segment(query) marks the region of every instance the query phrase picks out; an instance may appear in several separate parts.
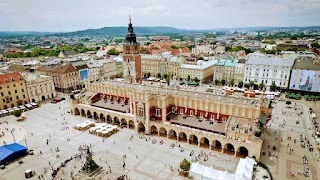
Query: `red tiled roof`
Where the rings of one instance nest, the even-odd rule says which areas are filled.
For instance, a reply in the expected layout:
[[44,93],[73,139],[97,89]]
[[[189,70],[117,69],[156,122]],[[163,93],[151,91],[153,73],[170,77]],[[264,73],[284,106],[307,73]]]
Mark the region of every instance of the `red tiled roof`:
[[14,72],[12,73],[0,74],[0,84],[5,84],[10,83],[14,81],[23,81],[25,80],[22,75],[19,74],[19,72]]

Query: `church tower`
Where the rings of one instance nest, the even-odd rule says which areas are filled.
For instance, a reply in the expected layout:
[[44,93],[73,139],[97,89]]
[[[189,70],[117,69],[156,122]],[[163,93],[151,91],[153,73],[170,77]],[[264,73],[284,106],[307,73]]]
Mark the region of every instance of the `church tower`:
[[141,59],[140,48],[140,44],[137,44],[135,32],[134,34],[133,29],[131,21],[131,17],[129,17],[128,31],[126,35],[126,43],[124,43],[123,48],[123,75],[125,82],[132,83],[138,82],[140,81],[142,76],[141,71]]

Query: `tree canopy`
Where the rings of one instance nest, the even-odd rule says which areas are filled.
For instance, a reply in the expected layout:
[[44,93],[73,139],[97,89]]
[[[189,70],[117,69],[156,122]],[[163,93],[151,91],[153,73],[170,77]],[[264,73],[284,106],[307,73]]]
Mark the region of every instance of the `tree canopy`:
[[180,162],[180,168],[184,171],[189,171],[191,166],[191,164],[188,160],[184,159]]
[[119,51],[117,49],[113,48],[111,49],[109,49],[107,53],[109,55],[119,55]]

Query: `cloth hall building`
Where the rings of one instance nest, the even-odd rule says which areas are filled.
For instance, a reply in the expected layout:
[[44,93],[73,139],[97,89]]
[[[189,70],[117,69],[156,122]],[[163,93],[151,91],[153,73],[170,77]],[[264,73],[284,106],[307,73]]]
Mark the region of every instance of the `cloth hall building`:
[[70,105],[71,113],[98,121],[112,123],[124,128],[129,128],[141,133],[149,135],[160,136],[182,142],[219,152],[241,157],[251,156],[259,159],[263,141],[254,135],[263,107],[263,101],[260,99],[251,99],[243,97],[220,96],[205,92],[197,92],[182,90],[174,87],[170,88],[162,88],[153,86],[141,85],[139,81],[141,70],[140,56],[137,52],[137,45],[135,39],[135,35],[130,20],[127,36],[127,42],[123,48],[128,50],[125,54],[126,58],[123,58],[127,63],[136,61],[131,67],[139,68],[134,70],[133,77],[129,77],[131,73],[126,73],[125,82],[111,80],[100,82],[85,82],[85,90],[71,98]]

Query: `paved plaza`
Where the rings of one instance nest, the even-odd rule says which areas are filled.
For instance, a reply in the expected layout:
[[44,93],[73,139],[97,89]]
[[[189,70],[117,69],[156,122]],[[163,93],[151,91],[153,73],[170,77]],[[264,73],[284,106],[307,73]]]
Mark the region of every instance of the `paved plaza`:
[[[128,129],[122,129],[117,133],[104,140],[100,137],[91,134],[87,131],[82,132],[71,128],[77,124],[89,119],[71,115],[67,111],[68,103],[65,101],[57,104],[44,104],[39,108],[26,112],[27,120],[19,122],[12,116],[5,117],[0,119],[1,123],[7,120],[8,124],[4,123],[1,124],[1,130],[15,128],[14,137],[16,142],[20,143],[35,151],[35,155],[29,155],[22,158],[23,164],[20,164],[16,161],[7,166],[5,170],[0,170],[0,179],[24,179],[24,170],[29,169],[35,170],[36,174],[32,179],[38,179],[38,175],[43,175],[45,180],[51,177],[51,169],[58,166],[67,159],[76,154],[80,154],[78,149],[80,145],[91,145],[94,154],[93,157],[97,164],[103,167],[103,171],[96,178],[113,179],[121,175],[127,175],[128,179],[184,179],[178,173],[179,164],[184,157],[193,162],[196,156],[202,152],[208,154],[210,153],[208,161],[204,162],[202,157],[199,163],[222,170],[227,170],[233,174],[240,159],[239,158],[217,152],[210,151],[200,147],[183,143],[176,144],[172,150],[169,146],[177,141],[155,136],[145,136],[141,139],[135,131]],[[85,160],[84,156],[79,160],[74,158],[58,171],[57,178],[71,179],[70,173],[77,174]],[[7,144],[14,142],[13,136],[8,132],[5,136],[1,138],[1,145],[5,140]],[[192,150],[194,151],[194,156],[189,156]],[[75,179],[82,179],[80,176],[76,175]],[[153,139],[157,140],[155,144],[151,143]],[[164,141],[163,145],[159,144],[160,140]],[[180,152],[179,144],[184,151]],[[134,139],[129,140],[132,134]],[[44,168],[48,169],[46,174]],[[59,152],[55,151],[58,147]],[[122,158],[125,154],[126,158]],[[125,162],[125,167],[122,166]]]
[[[128,179],[184,179],[178,175],[179,162],[184,158],[194,162],[194,157],[203,152],[210,155],[208,161],[204,162],[203,158],[199,161],[205,165],[213,167],[220,170],[227,170],[233,174],[240,158],[212,151],[192,145],[188,145],[184,143],[175,144],[177,141],[155,136],[146,136],[139,138],[140,135],[129,129],[123,129],[103,141],[103,138],[84,132],[73,129],[73,126],[89,119],[68,114],[68,102],[64,101],[57,104],[44,104],[39,108],[26,112],[27,120],[19,122],[12,116],[1,118],[1,131],[5,131],[5,136],[1,138],[1,146],[5,142],[8,144],[15,141],[34,150],[35,155],[29,155],[22,158],[23,164],[20,164],[16,161],[7,166],[5,170],[0,170],[0,179],[24,179],[24,170],[29,169],[35,170],[36,174],[32,179],[38,179],[39,175],[43,175],[44,179],[51,178],[51,169],[58,166],[67,159],[76,154],[80,155],[79,146],[87,145],[91,146],[94,154],[93,159],[104,169],[95,179],[114,179],[121,175],[127,175]],[[297,101],[296,111],[293,104],[288,108],[285,102],[277,101],[273,113],[272,119],[268,124],[268,128],[269,134],[265,133],[263,137],[265,141],[263,145],[263,151],[265,155],[261,157],[261,161],[267,165],[275,179],[319,179],[319,162],[315,161],[317,150],[311,152],[306,148],[302,148],[300,144],[300,134],[303,138],[309,139],[315,148],[315,144],[311,137],[310,123],[309,118],[309,107],[315,104],[310,104],[305,105],[300,103],[306,101]],[[75,179],[84,179],[77,174],[85,160],[84,155],[80,159],[74,158],[58,171],[57,179],[71,179],[70,174],[74,175]],[[302,175],[298,175],[298,170],[303,173],[303,162],[302,158],[305,154],[309,161],[310,177],[306,178]],[[10,132],[6,132],[4,128],[15,129],[13,137]],[[177,145],[172,149],[169,148],[172,143]],[[290,174],[293,170],[295,173],[295,178]],[[164,144],[160,145],[159,140],[164,140]],[[195,152],[193,156],[189,156],[192,150]],[[151,143],[153,139],[157,140],[155,144]],[[180,152],[179,144],[184,151]],[[289,155],[290,149],[295,150]],[[276,146],[275,152],[271,147]],[[129,140],[132,134],[134,139]],[[297,114],[302,112],[302,116]],[[319,111],[316,112],[319,117]],[[59,149],[58,153],[55,148]],[[271,156],[268,155],[270,150]],[[287,139],[291,136],[291,140]]]
[[[316,112],[319,118],[319,108],[316,104],[304,101],[295,101],[289,106],[286,105],[284,101],[276,101],[272,115],[272,119],[267,125],[269,134],[268,132],[263,134],[264,143],[261,151],[265,153],[260,160],[268,166],[272,174],[274,179],[320,179],[320,162],[316,161],[316,157],[320,154],[316,148],[316,144],[312,135],[312,130],[310,130],[311,124],[310,120],[309,107],[317,110]],[[304,154],[307,157],[309,166],[309,177],[306,177],[302,174],[304,169],[303,158]],[[308,147],[304,148],[300,145],[304,142],[306,145],[309,139],[310,143],[314,148],[314,152],[310,152]],[[277,150],[272,150],[274,146]],[[292,172],[294,172],[294,177],[292,176]],[[300,171],[300,176],[297,172]]]

